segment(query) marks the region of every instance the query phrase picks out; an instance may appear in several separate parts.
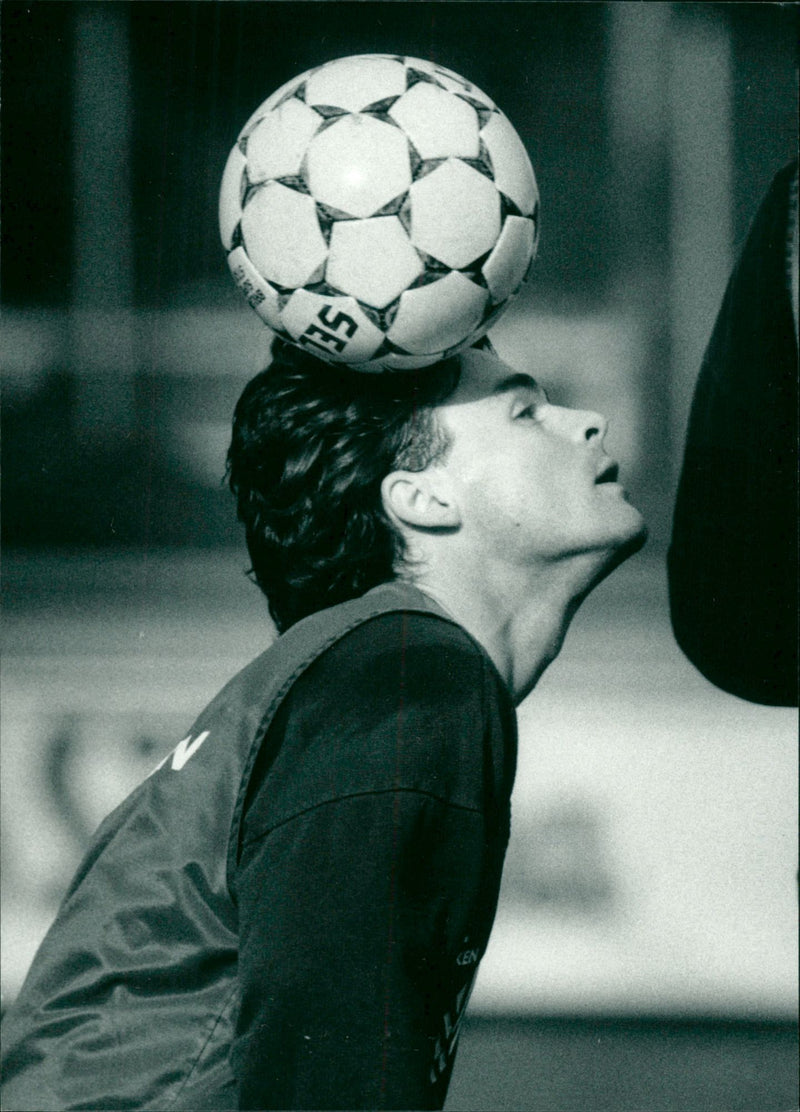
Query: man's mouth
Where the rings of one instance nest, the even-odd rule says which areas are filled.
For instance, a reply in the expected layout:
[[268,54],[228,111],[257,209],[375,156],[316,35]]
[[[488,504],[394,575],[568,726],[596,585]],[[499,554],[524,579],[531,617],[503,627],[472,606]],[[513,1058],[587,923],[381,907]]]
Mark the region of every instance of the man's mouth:
[[617,462],[613,460],[609,460],[600,469],[595,480],[595,484],[613,483],[617,481],[619,472],[619,466]]

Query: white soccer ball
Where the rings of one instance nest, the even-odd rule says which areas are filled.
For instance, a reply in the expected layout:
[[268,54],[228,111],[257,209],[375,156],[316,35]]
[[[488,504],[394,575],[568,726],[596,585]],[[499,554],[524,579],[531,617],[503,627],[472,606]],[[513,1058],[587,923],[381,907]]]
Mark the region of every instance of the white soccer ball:
[[538,244],[539,194],[530,160],[514,127],[486,94],[457,74],[424,60],[389,55],[358,55],[331,61],[286,83],[254,111],[229,155],[222,179],[219,208],[220,230],[232,275],[253,308],[276,334],[323,359],[370,372],[420,368],[474,344],[506,308],[528,274]]

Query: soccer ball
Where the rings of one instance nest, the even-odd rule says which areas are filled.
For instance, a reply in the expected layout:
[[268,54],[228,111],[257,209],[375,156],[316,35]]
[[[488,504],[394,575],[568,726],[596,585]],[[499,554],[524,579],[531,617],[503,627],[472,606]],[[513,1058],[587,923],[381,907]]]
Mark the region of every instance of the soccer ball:
[[506,308],[529,272],[538,243],[539,199],[534,172],[522,142],[510,122],[486,94],[457,74],[425,60],[391,55],[360,55],[336,59],[289,81],[259,106],[241,131],[223,172],[219,206],[220,233],[233,277],[256,312],[276,334],[327,361],[370,372],[421,368],[476,343]]

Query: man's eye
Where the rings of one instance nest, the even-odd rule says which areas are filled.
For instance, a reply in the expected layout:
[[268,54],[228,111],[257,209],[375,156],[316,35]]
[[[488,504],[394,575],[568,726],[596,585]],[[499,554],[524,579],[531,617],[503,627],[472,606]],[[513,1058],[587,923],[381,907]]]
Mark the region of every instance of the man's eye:
[[524,418],[535,418],[536,416],[537,409],[536,405],[532,404],[515,413],[515,419]]

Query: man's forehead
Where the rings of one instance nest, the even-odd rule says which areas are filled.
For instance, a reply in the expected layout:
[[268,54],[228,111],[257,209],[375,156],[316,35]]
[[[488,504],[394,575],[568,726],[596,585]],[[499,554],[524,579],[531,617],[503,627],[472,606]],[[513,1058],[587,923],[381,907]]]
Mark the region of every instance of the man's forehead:
[[470,349],[460,355],[460,377],[458,385],[445,404],[447,406],[461,405],[494,397],[507,391],[520,388],[537,389],[537,383],[531,375],[517,368],[510,366],[492,352],[482,350]]

